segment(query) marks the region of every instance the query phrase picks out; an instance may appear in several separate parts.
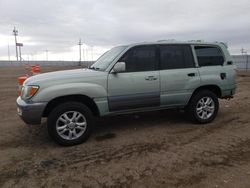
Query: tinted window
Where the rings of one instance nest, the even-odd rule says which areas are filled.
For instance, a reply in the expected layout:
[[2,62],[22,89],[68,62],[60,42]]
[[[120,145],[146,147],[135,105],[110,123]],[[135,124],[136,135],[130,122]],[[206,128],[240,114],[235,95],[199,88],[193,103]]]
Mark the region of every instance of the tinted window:
[[199,66],[208,66],[223,65],[224,60],[223,55],[220,49],[216,47],[210,46],[196,46],[195,49]]
[[161,69],[172,69],[187,68],[194,67],[194,62],[192,52],[190,46],[186,45],[166,45],[164,46],[160,46],[160,55]]
[[148,71],[152,71],[156,69],[156,50],[155,46],[139,46],[141,47],[136,47],[129,50],[119,61],[125,62],[126,64],[126,72],[131,72]]

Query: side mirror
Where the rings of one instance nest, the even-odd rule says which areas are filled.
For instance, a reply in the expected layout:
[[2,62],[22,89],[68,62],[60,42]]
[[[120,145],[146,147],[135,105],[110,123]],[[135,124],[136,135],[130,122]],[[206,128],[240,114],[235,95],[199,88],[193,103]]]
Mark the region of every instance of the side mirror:
[[114,74],[115,73],[125,72],[126,68],[126,66],[125,62],[117,62],[113,68],[112,70]]

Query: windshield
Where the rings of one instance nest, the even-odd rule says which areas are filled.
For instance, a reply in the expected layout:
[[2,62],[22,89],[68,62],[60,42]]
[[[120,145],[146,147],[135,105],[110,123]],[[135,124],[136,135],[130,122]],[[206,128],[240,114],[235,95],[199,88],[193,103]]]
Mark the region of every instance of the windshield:
[[90,68],[91,69],[103,71],[105,71],[113,60],[128,46],[117,46],[119,47],[115,47],[110,50],[106,52],[99,58],[97,60]]

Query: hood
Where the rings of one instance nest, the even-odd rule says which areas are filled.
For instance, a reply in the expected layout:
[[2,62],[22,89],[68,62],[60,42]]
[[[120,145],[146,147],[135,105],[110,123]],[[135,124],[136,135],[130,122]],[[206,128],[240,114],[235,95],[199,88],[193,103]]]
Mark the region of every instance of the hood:
[[71,70],[57,71],[54,72],[44,73],[37,75],[29,77],[24,83],[24,85],[39,85],[44,83],[48,83],[46,85],[49,83],[63,82],[65,83],[74,82],[78,82],[83,81],[88,78],[91,77],[97,77],[102,76],[106,73],[89,69],[75,69]]

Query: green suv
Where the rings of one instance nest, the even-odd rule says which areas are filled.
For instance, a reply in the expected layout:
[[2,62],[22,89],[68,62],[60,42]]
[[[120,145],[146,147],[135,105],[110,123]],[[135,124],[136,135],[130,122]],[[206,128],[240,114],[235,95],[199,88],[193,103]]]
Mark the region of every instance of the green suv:
[[236,87],[235,74],[236,76],[235,67],[226,46],[222,43],[184,42],[171,42],[163,41],[159,42],[134,44],[115,47],[101,56],[92,66],[87,69],[79,69],[46,73],[30,77],[25,82],[22,88],[21,96],[17,98],[18,113],[23,120],[28,124],[40,124],[43,117],[47,117],[48,134],[58,143],[64,145],[73,145],[81,143],[87,139],[93,129],[95,117],[165,109],[176,108],[183,108],[188,114],[192,121],[199,123],[209,123],[216,117],[219,107],[218,98],[229,98],[233,97]]

